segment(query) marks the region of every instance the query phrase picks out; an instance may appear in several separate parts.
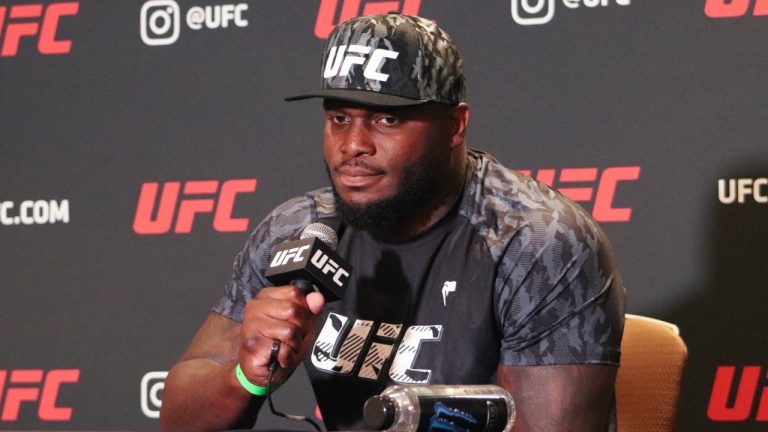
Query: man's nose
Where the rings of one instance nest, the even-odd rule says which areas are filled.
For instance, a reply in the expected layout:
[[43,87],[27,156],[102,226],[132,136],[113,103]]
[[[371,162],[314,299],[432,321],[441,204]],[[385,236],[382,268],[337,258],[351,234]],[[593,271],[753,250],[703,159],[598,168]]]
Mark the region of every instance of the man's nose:
[[352,157],[358,156],[366,154],[370,155],[375,153],[375,146],[372,139],[370,131],[365,123],[358,121],[353,121],[349,127],[342,143],[341,151]]

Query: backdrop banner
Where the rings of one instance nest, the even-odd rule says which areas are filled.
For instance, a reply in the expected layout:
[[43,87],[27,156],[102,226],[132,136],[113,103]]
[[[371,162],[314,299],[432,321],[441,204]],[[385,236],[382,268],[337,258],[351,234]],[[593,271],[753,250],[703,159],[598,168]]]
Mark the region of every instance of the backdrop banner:
[[[491,0],[478,3],[456,0],[317,0],[313,1],[163,0],[98,1],[0,0],[0,244],[4,250],[0,263],[0,430],[156,430],[165,374],[184,351],[230,277],[232,262],[251,231],[279,202],[328,184],[322,157],[322,109],[320,100],[285,103],[282,98],[319,86],[322,43],[335,24],[348,17],[397,10],[435,20],[454,37],[464,57],[470,107],[469,146],[490,152],[510,167],[522,170],[578,201],[601,223],[613,243],[628,291],[628,311],[677,323],[690,350],[677,427],[681,431],[756,431],[768,428],[768,222],[768,0]],[[277,392],[276,406],[287,412],[316,416],[315,401],[303,369]],[[264,428],[306,429],[304,425],[276,418],[264,410],[259,423]]]

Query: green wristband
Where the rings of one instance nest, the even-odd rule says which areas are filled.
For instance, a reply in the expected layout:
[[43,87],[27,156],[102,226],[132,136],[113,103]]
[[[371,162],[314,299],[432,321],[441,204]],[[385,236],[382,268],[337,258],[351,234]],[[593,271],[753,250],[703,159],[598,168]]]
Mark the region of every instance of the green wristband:
[[[235,370],[236,376],[238,381],[243,388],[250,393],[257,396],[265,396],[268,390],[267,387],[262,387],[254,384],[250,382],[243,372],[239,363],[238,363]],[[271,390],[276,390],[281,383],[271,386],[274,388]]]

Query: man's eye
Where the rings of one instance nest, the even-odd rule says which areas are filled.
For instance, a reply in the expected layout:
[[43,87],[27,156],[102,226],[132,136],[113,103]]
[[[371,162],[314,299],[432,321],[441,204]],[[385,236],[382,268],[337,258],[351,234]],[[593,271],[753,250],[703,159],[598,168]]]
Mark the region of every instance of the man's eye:
[[347,122],[347,117],[343,115],[332,115],[331,117],[331,121],[338,124],[342,124]]
[[395,125],[399,123],[400,119],[396,117],[392,116],[384,116],[379,119],[380,123],[384,125],[389,126]]

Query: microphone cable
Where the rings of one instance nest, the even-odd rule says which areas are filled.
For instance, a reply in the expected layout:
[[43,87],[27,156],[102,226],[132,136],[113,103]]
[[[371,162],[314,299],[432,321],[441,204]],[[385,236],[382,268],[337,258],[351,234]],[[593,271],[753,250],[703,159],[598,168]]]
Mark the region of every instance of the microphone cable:
[[268,368],[267,391],[267,398],[270,410],[273,415],[296,421],[303,421],[309,423],[318,432],[323,432],[319,424],[310,417],[297,415],[287,414],[279,411],[274,408],[274,404],[272,398],[272,382],[273,372],[278,369],[279,365],[277,357],[278,355],[281,343],[279,340],[274,340],[270,356],[270,362]]

